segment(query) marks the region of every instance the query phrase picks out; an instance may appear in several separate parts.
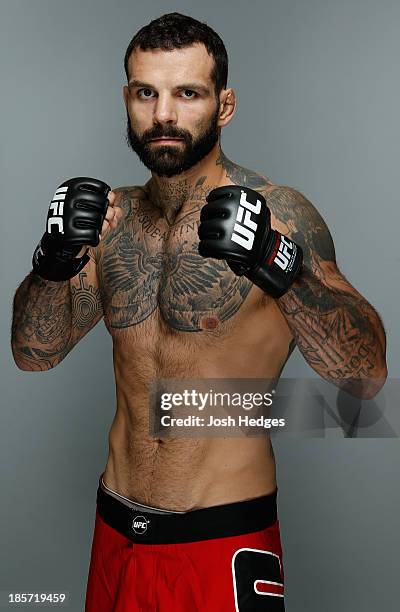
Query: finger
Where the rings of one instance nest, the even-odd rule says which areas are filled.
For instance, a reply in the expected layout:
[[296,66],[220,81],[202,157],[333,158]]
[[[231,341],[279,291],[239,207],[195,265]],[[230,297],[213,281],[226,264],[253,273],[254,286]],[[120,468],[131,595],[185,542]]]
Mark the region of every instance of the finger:
[[105,219],[103,222],[102,226],[101,233],[102,234],[107,231],[109,227],[109,223],[108,220]]
[[114,218],[115,214],[115,209],[112,207],[108,207],[108,208],[106,212],[105,219],[109,221]]
[[111,219],[110,224],[112,224],[112,227],[115,228],[117,227],[124,215],[124,212],[122,208],[116,207],[114,210],[114,217]]
[[116,198],[116,194],[112,191],[110,191],[107,196],[109,201],[109,203],[112,207],[114,205]]
[[116,216],[120,219],[124,216],[124,209],[119,206],[115,206],[113,210],[114,210]]
[[117,206],[116,206],[110,211],[113,213],[110,218],[110,220],[114,222],[116,224],[118,224],[123,217],[124,215],[124,210],[121,208]]
[[123,216],[123,212],[121,208],[117,207],[113,208],[109,208],[107,211],[105,218],[107,220],[114,226],[116,226],[122,217]]

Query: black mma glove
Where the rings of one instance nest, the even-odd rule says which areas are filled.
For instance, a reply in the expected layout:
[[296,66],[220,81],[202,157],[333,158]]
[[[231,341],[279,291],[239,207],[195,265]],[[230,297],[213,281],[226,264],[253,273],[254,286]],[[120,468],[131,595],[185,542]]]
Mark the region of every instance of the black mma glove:
[[300,246],[277,231],[270,228],[270,212],[264,198],[260,193],[245,187],[229,185],[214,189],[207,196],[207,204],[201,209],[199,232],[199,252],[201,256],[226,260],[229,267],[238,275],[244,275],[256,285],[275,298],[281,297],[290,287],[301,268],[302,262],[302,251]]
[[84,245],[98,246],[99,242],[99,236],[108,206],[107,196],[111,188],[105,183],[97,179],[82,177],[66,180],[56,191],[50,205],[47,217],[46,231],[35,250],[32,261],[34,271],[46,280],[57,281],[67,280],[79,273],[89,260],[88,248],[82,257],[75,257]]

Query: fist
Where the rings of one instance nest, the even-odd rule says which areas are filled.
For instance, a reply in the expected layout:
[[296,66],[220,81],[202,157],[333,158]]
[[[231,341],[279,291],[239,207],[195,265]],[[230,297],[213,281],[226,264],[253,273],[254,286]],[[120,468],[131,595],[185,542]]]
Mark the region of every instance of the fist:
[[199,253],[205,257],[210,257],[227,260],[229,264],[237,263],[242,272],[252,267],[259,258],[265,247],[265,243],[270,237],[270,212],[263,197],[258,193],[248,188],[229,185],[214,189],[207,196],[207,204],[201,209],[199,232]]
[[[102,225],[99,236],[100,241],[106,236],[108,232],[116,228],[121,220],[123,216],[123,209],[117,205],[116,206],[117,197],[115,192],[109,191],[107,197],[108,201],[108,205],[104,219]],[[82,256],[86,249],[85,245],[78,254],[77,256]]]
[[105,235],[106,236],[109,231],[115,229],[118,225],[123,216],[123,212],[122,208],[116,205],[116,196],[115,192],[111,191],[108,194],[108,206],[99,237],[100,241]]
[[302,250],[296,243],[271,228],[270,221],[271,216],[264,197],[254,190],[244,187],[229,185],[212,190],[207,197],[207,204],[201,209],[199,232],[199,252],[202,256],[226,260],[229,267],[238,275],[244,275],[255,284],[273,297],[281,297],[289,288],[300,270],[302,262]]

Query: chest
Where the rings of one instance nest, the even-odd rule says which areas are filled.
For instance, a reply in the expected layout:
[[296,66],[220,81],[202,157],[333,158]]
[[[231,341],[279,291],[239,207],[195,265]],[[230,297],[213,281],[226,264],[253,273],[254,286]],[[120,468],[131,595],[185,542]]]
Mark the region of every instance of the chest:
[[164,321],[170,327],[179,331],[199,331],[216,328],[233,317],[238,312],[251,289],[252,283],[244,277],[238,277],[230,270],[225,261],[202,258],[197,251],[198,239],[197,231],[198,213],[193,213],[172,227],[156,221],[150,215],[140,212],[129,218],[108,237],[101,251],[97,267],[102,302],[107,326],[114,328],[125,328],[141,324],[157,310]]

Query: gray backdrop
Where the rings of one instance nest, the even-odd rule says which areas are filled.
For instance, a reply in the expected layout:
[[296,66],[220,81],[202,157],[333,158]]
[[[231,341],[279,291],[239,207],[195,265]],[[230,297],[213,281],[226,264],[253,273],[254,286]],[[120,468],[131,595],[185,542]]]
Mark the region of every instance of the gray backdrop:
[[[276,182],[292,185],[308,196],[324,216],[334,236],[339,264],[344,274],[381,313],[387,330],[390,377],[398,377],[399,335],[396,313],[398,306],[399,222],[398,167],[400,156],[399,110],[400,4],[395,1],[323,0],[191,1],[173,3],[93,0],[1,0],[0,7],[2,241],[1,252],[3,306],[0,329],[2,346],[1,475],[1,590],[69,590],[72,611],[82,611],[93,526],[97,481],[106,459],[108,430],[115,410],[111,341],[101,322],[53,372],[25,373],[15,367],[9,347],[12,296],[30,269],[31,254],[43,231],[44,216],[56,185],[75,175],[98,176],[114,186],[141,183],[148,174],[124,143],[125,113],[120,92],[124,79],[122,57],[135,30],[162,13],[177,9],[209,23],[224,38],[230,57],[230,85],[236,88],[240,105],[234,122],[224,131],[223,144],[226,154],[243,165],[266,173]],[[282,534],[287,585],[287,611],[295,612],[398,610],[399,534],[398,440],[276,440]],[[286,376],[309,376],[313,373],[297,353],[285,370]]]

